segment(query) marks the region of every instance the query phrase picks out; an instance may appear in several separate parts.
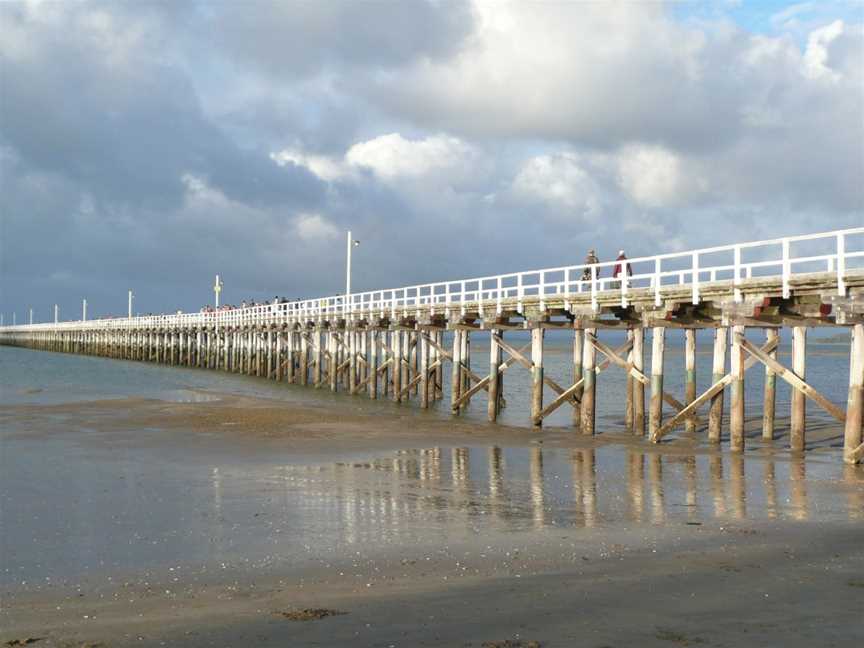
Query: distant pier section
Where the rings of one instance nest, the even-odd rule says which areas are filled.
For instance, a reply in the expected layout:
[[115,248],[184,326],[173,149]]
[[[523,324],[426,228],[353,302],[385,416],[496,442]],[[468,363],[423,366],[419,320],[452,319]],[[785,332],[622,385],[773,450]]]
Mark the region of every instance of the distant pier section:
[[[472,398],[486,398],[489,421],[496,421],[503,401],[506,373],[521,370],[531,372],[531,397],[526,419],[539,428],[553,410],[569,408],[574,432],[594,435],[596,375],[609,369],[627,372],[626,392],[622,397],[627,428],[657,444],[680,427],[692,433],[703,427],[709,441],[719,445],[725,423],[731,452],[745,450],[744,386],[747,373],[757,368],[765,372],[761,436],[768,441],[775,436],[775,386],[778,378],[792,386],[790,449],[805,451],[807,404],[824,409],[844,426],[843,458],[850,465],[864,461],[861,412],[864,407],[864,227],[629,259],[629,269],[612,278],[617,261],[559,267],[207,313],[60,322],[0,327],[0,344],[227,371],[396,402],[417,399],[423,408],[448,396],[453,415],[463,412]],[[840,326],[850,331],[850,375],[847,406],[833,403],[806,380],[807,328]],[[670,394],[664,386],[664,357],[668,329],[684,329],[686,380],[683,394]],[[572,372],[567,376],[548,376],[544,371],[544,335],[551,328],[572,332]],[[713,329],[712,385],[697,394],[695,372],[697,329]],[[480,334],[490,342],[489,366],[471,367],[470,344]],[[788,367],[776,359],[781,328],[792,329],[792,362]],[[627,341],[614,349],[602,341],[602,330],[626,330]],[[530,342],[519,346],[506,335],[515,330],[530,330]],[[707,426],[696,417],[700,409],[707,411]],[[444,395],[444,372],[449,374],[449,394]]]

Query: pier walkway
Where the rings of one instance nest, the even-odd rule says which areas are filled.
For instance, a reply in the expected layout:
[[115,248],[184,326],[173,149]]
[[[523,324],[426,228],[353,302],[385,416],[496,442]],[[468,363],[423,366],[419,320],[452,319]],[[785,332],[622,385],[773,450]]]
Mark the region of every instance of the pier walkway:
[[[807,399],[828,412],[844,425],[844,460],[851,464],[863,461],[862,410],[864,403],[864,227],[629,259],[632,274],[611,278],[616,261],[568,266],[341,295],[217,312],[0,326],[0,344],[223,370],[398,402],[417,397],[422,408],[443,397],[443,371],[450,371],[450,408],[458,416],[472,398],[485,394],[490,422],[496,420],[503,400],[505,373],[515,367],[530,371],[532,384],[530,420],[535,427],[560,406],[571,408],[574,431],[595,434],[595,375],[611,367],[626,371],[625,420],[632,432],[660,443],[678,426],[695,433],[699,407],[708,408],[707,439],[718,444],[727,418],[730,450],[744,451],[744,382],[746,372],[759,364],[766,371],[762,433],[766,440],[775,438],[775,384],[778,377],[793,386],[790,441],[793,451],[804,451]],[[806,331],[819,325],[850,329],[851,359],[848,403],[844,410],[806,382]],[[563,385],[544,373],[543,350],[546,329],[572,330],[572,374]],[[672,327],[685,330],[686,393],[674,396],[663,389],[665,332]],[[695,330],[714,329],[713,381],[709,389],[697,395],[695,375]],[[490,338],[489,370],[471,369],[470,341],[478,333]],[[792,329],[793,353],[791,368],[776,360],[780,330],[786,326]],[[599,339],[603,329],[627,330],[627,342],[614,350]],[[529,330],[530,343],[517,349],[506,340],[506,331]],[[650,371],[645,366],[645,330],[651,330]],[[724,396],[729,391],[729,414],[724,419]]]

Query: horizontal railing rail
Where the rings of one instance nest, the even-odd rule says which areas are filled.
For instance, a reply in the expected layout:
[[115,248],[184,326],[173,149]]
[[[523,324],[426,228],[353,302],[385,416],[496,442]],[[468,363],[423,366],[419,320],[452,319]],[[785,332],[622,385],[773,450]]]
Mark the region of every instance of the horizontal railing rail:
[[[613,291],[625,308],[635,294],[652,294],[656,306],[662,305],[663,289],[688,287],[692,304],[700,303],[703,290],[718,282],[731,282],[733,299],[742,300],[741,285],[744,280],[775,278],[779,283],[784,297],[789,297],[792,280],[797,276],[815,272],[828,273],[836,278],[837,294],[845,295],[848,272],[864,269],[864,227],[813,234],[750,242],[627,259],[625,270],[612,277],[614,269],[623,262],[616,260],[462,279],[303,300],[213,311],[2,326],[1,331],[42,330],[59,326],[65,328],[146,328],[172,326],[237,326],[256,323],[289,323],[335,317],[350,319],[360,316],[397,316],[429,310],[433,313],[476,307],[481,313],[502,311],[506,307],[521,312],[525,301],[539,302],[540,309],[545,309],[547,299],[589,298],[593,310],[599,307],[599,297]],[[804,244],[823,246],[821,250],[795,250]]]

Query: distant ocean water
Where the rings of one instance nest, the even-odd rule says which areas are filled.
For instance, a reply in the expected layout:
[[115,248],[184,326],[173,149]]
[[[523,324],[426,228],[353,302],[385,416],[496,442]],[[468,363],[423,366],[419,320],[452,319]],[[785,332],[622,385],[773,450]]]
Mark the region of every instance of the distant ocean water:
[[[391,411],[417,408],[417,400],[398,407],[385,400],[375,403],[362,396],[333,395],[326,390],[319,390],[216,371],[209,371],[0,346],[0,404],[54,404],[112,398],[139,397],[178,401],[203,399],[201,392],[217,392],[277,399],[293,403],[324,406],[357,407],[369,411]],[[849,363],[849,344],[812,341],[808,343],[807,380],[829,398],[844,407],[847,396]],[[612,366],[597,377],[597,428],[620,426],[624,419],[625,376],[622,369]],[[503,423],[520,426],[529,424],[530,375],[518,364],[509,368],[504,377],[506,406],[499,419]],[[547,337],[544,362],[546,374],[565,387],[572,382],[570,336],[562,332],[550,332]],[[666,391],[683,400],[684,378],[683,338],[676,330],[667,336],[664,383]],[[697,394],[710,387],[712,355],[711,331],[701,331],[697,338]],[[765,368],[757,364],[746,375],[746,404],[749,417],[761,414]],[[472,370],[480,376],[489,372],[489,353],[485,334],[481,333],[472,339]],[[784,381],[777,380],[777,414],[779,419],[787,415],[790,405],[790,389]],[[570,406],[564,405],[547,419],[546,424],[552,426],[570,425]],[[482,392],[473,401],[467,417],[485,421],[486,402]],[[433,407],[445,415],[449,409],[449,362],[444,369],[444,398]],[[808,417],[813,421],[833,420],[815,404],[808,402]],[[614,347],[624,341],[623,332],[602,332],[600,337]],[[789,344],[784,342],[779,351],[779,360],[787,366],[791,364]],[[506,334],[517,346],[528,337],[520,332]],[[650,336],[646,341],[645,372],[650,372]],[[748,337],[761,343],[763,337],[753,330]],[[554,396],[547,391],[546,402]],[[598,351],[598,363],[604,358]]]

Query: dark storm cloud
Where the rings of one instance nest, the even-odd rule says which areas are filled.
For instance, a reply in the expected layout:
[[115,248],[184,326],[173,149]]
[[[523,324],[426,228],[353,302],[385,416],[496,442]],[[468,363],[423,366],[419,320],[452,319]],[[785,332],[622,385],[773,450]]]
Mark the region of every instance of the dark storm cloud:
[[98,200],[129,203],[142,207],[177,208],[183,200],[182,176],[186,173],[201,174],[239,200],[277,204],[308,205],[320,200],[322,188],[316,179],[302,169],[276,169],[267,157],[268,151],[243,151],[203,114],[195,90],[182,68],[165,61],[158,44],[164,41],[161,22],[139,21],[125,13],[114,14],[111,5],[85,5],[80,8],[84,15],[91,10],[89,20],[60,8],[54,20],[35,20],[14,5],[3,10],[4,31],[20,33],[27,41],[0,50],[0,65],[3,71],[3,115],[0,136],[28,165],[75,179]]

